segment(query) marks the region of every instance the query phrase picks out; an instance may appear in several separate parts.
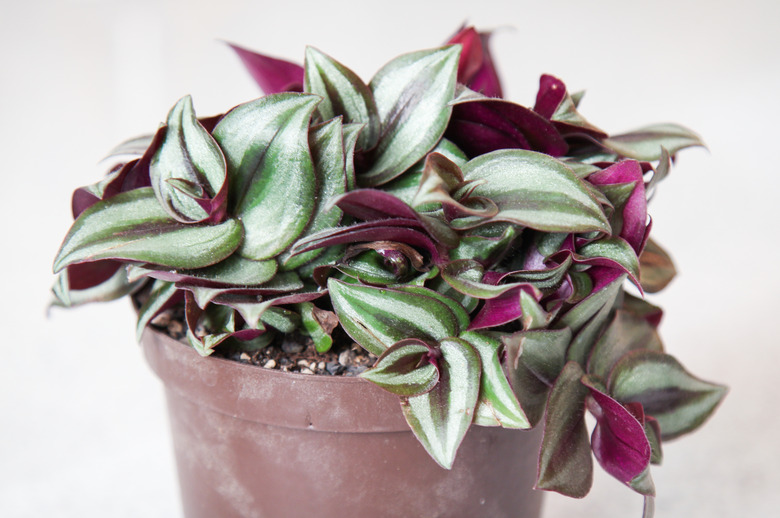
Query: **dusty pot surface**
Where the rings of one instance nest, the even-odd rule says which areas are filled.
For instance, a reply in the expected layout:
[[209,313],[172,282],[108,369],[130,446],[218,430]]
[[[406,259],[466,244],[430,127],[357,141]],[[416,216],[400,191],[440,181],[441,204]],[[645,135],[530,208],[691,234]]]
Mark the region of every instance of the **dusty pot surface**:
[[148,328],[141,342],[150,365],[165,385],[185,514],[188,518],[207,517],[293,518],[298,517],[494,517],[530,518],[539,516],[543,492],[533,490],[540,437],[539,433],[473,426],[461,446],[452,470],[444,470],[433,461],[407,427],[397,397],[362,379],[285,373],[217,358],[202,358],[191,348]]

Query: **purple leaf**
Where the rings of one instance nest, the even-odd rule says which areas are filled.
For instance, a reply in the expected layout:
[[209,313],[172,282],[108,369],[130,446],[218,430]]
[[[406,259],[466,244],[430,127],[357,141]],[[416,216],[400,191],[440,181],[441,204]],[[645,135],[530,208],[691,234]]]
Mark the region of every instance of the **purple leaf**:
[[300,65],[254,52],[236,45],[227,43],[237,54],[250,74],[266,95],[283,92],[303,92],[304,70]]
[[552,122],[561,134],[565,135],[576,134],[583,134],[598,140],[606,138],[607,134],[587,121],[577,112],[576,107],[563,82],[559,78],[546,74],[541,76],[539,89],[534,110],[541,115]]
[[519,318],[523,315],[520,295],[523,291],[529,294],[537,301],[541,299],[541,293],[530,284],[520,284],[513,288],[494,298],[486,300],[484,305],[478,314],[473,319],[468,329],[472,331],[506,324]]
[[330,247],[336,245],[380,241],[395,241],[428,251],[431,256],[431,260],[436,264],[441,264],[446,255],[446,250],[439,247],[423,232],[418,229],[422,226],[415,220],[396,218],[398,219],[377,220],[342,228],[329,229],[307,237],[296,243],[292,249],[293,255],[324,247]]
[[589,407],[597,422],[591,438],[591,445],[594,455],[605,471],[624,484],[629,485],[649,467],[651,456],[651,447],[644,430],[644,415],[639,404],[631,406],[638,415],[634,415],[617,401],[598,389],[586,375],[582,382],[590,389]]
[[104,282],[113,276],[122,265],[122,262],[111,260],[102,260],[86,263],[78,263],[67,266],[68,282],[68,288],[71,290],[84,290],[98,285]]
[[624,184],[634,182],[634,188],[622,210],[622,226],[619,235],[629,243],[638,255],[642,252],[641,248],[647,231],[647,206],[642,168],[639,162],[632,160],[627,160],[615,164],[601,171],[594,173],[587,178],[592,185],[603,185]]
[[364,221],[374,221],[389,218],[400,218],[417,220],[417,226],[425,231],[434,241],[449,248],[457,246],[459,240],[457,234],[445,223],[434,217],[419,213],[407,204],[392,194],[374,189],[357,189],[333,199],[332,203],[336,205],[346,213]]
[[395,196],[386,192],[375,189],[356,189],[333,199],[330,203],[337,206],[346,213],[364,221],[372,221],[390,218],[398,218],[417,219],[417,213],[407,204]]
[[557,157],[566,153],[568,146],[553,124],[535,112],[523,106],[507,101],[491,99],[468,98],[454,104],[453,113],[445,137],[452,141],[469,156],[473,157],[500,149],[512,148],[533,150]]
[[73,194],[72,203],[72,212],[75,220],[81,213],[99,201],[108,199],[120,193],[144,187],[151,187],[151,182],[149,169],[150,163],[163,141],[166,133],[165,127],[161,127],[156,133],[148,147],[140,159],[136,159],[119,166],[107,174],[103,180],[95,184],[77,189]]
[[490,97],[502,97],[502,91],[499,78],[489,51],[489,43],[490,33],[479,33],[472,26],[463,28],[448,40],[447,44],[462,44],[462,50],[458,66],[458,82],[467,86],[471,89]]

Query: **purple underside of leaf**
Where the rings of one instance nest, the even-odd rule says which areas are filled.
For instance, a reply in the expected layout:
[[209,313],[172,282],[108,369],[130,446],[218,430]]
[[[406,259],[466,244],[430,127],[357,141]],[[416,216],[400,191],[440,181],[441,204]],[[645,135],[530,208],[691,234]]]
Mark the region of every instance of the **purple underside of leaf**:
[[418,219],[417,213],[403,201],[389,193],[375,189],[356,189],[334,199],[332,203],[348,214],[365,221],[371,221],[392,218]]
[[[538,301],[541,299],[542,293],[530,284],[521,284],[492,299],[487,299],[479,313],[472,320],[468,330],[477,330],[502,325],[520,318],[523,314],[520,294],[524,291]],[[490,271],[484,273],[482,282],[487,284],[496,285],[505,275],[498,272]]]
[[75,219],[84,211],[99,201],[100,199],[83,187],[75,190],[72,197],[71,206],[73,218]]
[[477,156],[494,150],[511,148],[536,150],[553,156],[562,156],[569,147],[551,123],[531,110],[515,103],[497,100],[486,99],[467,101],[456,104],[445,137],[452,141],[470,156]]
[[615,164],[588,177],[590,183],[596,185],[608,185],[635,182],[635,186],[623,209],[623,224],[620,234],[634,249],[638,255],[641,251],[647,233],[647,207],[642,168],[639,162],[632,160],[627,160]]
[[[570,258],[576,263],[598,268],[595,272],[594,284],[598,284],[599,279],[603,279],[603,285],[607,284],[623,273],[627,274],[632,282],[639,289],[642,294],[644,293],[637,276],[638,271],[633,271],[625,265],[614,259],[606,257],[585,257],[569,250],[562,250],[550,256],[550,260],[561,263]],[[611,275],[604,270],[615,270],[617,273]],[[599,289],[595,285],[593,291]],[[626,248],[630,245],[624,244]]]
[[67,267],[69,289],[74,290],[84,290],[98,285],[104,282],[113,276],[122,265],[122,262],[111,260],[102,260],[88,263],[81,263],[73,264]]
[[464,84],[468,83],[475,74],[480,70],[483,65],[484,55],[482,43],[478,33],[474,27],[464,27],[449,39],[445,44],[460,44],[462,48],[461,54],[459,59],[457,76],[458,82]]
[[146,276],[155,279],[171,282],[175,282],[180,288],[185,289],[198,287],[220,289],[232,292],[238,292],[255,295],[264,295],[288,292],[290,287],[284,286],[277,288],[269,288],[246,286],[242,286],[201,278],[186,272],[181,272],[173,270],[149,270]]
[[465,27],[448,40],[447,44],[461,44],[463,48],[458,67],[458,81],[475,91],[490,97],[502,97],[502,90],[499,78],[489,51],[489,43],[490,33],[479,33],[472,27]]
[[587,272],[593,282],[593,287],[591,292],[594,293],[600,290],[614,281],[623,274],[619,269],[600,266],[592,266]]
[[502,86],[490,52],[489,41],[492,34],[482,32],[480,38],[483,49],[483,61],[482,65],[467,84],[468,87],[489,97],[499,98],[503,97]]
[[596,405],[591,407],[597,423],[592,435],[591,443],[594,454],[597,460],[608,473],[623,483],[627,484],[642,473],[650,465],[651,451],[650,444],[645,434],[642,422],[627,409],[615,400],[599,390],[591,383],[584,381],[590,390],[590,394]]
[[[327,290],[313,292],[300,292],[261,301],[271,306],[276,306],[290,304],[295,304],[313,301],[327,294]],[[219,295],[214,300],[214,302],[231,307],[235,304],[258,302],[258,297],[251,294],[246,294],[239,290],[233,290]]]
[[254,52],[230,43],[231,48],[235,51],[255,81],[266,94],[271,94],[283,92],[303,92],[304,70],[300,65]]
[[558,78],[548,74],[543,74],[540,79],[540,86],[537,96],[534,111],[543,117],[551,121],[559,133],[566,136],[572,135],[583,134],[598,141],[607,137],[606,133],[584,121],[577,113],[575,109],[571,106],[573,114],[579,119],[580,124],[574,124],[561,120],[553,120],[559,107],[565,102],[570,102],[568,91],[564,83]]
[[393,241],[424,249],[430,253],[432,260],[435,264],[440,264],[446,255],[436,245],[425,233],[414,229],[422,227],[418,221],[405,219],[391,219],[366,222],[348,227],[334,229],[315,234],[297,243],[293,248],[293,253],[297,254],[320,248],[344,244],[380,241]]
[[87,188],[81,187],[74,192],[72,200],[72,212],[75,220],[82,212],[101,200],[105,200],[123,192],[151,186],[151,181],[149,171],[149,166],[152,158],[165,138],[165,128],[161,127],[155,134],[149,146],[141,157],[130,161],[122,165],[120,170],[109,174],[114,176],[103,188],[103,195],[99,198]]
[[453,142],[469,156],[473,157],[499,149],[531,149],[530,145],[521,134],[515,134],[515,132],[503,132],[499,129],[477,122],[453,117],[449,123],[445,137]]
[[540,86],[537,95],[534,110],[539,114],[547,119],[551,119],[556,110],[565,97],[567,91],[563,82],[551,75],[546,74],[541,76],[540,81]]

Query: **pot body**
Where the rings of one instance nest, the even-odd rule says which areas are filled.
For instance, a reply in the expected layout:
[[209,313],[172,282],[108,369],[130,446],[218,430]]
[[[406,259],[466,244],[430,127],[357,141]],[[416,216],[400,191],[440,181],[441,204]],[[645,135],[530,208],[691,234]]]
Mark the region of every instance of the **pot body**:
[[217,358],[201,358],[194,350],[162,334],[147,329],[142,342],[149,363],[165,386],[185,515],[189,518],[319,518],[382,517],[425,518],[491,517],[534,518],[539,516],[543,493],[533,490],[540,433],[472,426],[460,447],[452,470],[443,469],[431,459],[409,429],[403,417],[398,398],[361,379],[285,373]]

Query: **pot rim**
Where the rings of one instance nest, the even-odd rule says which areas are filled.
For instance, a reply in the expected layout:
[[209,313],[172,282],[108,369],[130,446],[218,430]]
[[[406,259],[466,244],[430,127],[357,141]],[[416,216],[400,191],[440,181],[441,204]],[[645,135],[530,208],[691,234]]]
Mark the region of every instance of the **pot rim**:
[[356,377],[312,375],[279,371],[217,357],[202,357],[195,350],[160,331],[147,327],[141,338],[141,345],[149,365],[163,382],[167,391],[218,412],[238,418],[277,426],[326,432],[349,432],[360,433],[383,432],[411,432],[403,415],[398,397],[361,378]]

